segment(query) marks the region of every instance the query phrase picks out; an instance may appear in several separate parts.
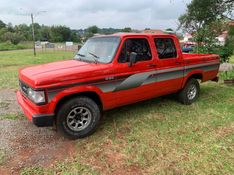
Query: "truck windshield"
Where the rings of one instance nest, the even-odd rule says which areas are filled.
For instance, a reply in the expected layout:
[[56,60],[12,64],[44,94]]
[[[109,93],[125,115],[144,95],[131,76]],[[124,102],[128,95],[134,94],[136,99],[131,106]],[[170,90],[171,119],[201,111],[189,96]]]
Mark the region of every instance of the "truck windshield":
[[86,42],[79,51],[75,57],[75,59],[83,61],[94,62],[106,63],[110,63],[112,60],[118,47],[120,40],[120,38],[118,37],[99,37],[95,38],[91,38],[88,40]]

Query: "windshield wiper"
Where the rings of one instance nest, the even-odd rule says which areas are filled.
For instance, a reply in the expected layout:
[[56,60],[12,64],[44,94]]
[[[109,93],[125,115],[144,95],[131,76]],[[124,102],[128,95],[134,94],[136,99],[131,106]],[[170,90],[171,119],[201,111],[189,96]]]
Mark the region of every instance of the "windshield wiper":
[[101,58],[93,53],[89,52],[87,52],[91,55],[92,55],[94,60],[96,64],[98,63],[98,59]]
[[79,54],[76,55],[83,57],[85,57],[85,55],[77,53]]
[[78,53],[75,55],[80,56],[80,57],[78,57],[78,60],[83,61],[85,60],[81,59],[81,57],[86,57],[85,56],[85,55]]

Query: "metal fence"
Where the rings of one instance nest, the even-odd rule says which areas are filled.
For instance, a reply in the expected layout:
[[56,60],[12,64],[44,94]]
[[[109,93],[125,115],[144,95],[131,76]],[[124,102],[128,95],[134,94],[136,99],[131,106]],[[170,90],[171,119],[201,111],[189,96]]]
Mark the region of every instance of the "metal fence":
[[76,52],[81,48],[81,44],[66,45],[65,43],[44,43],[40,44],[36,44],[36,50],[39,51],[44,51],[44,52],[53,50],[56,51],[67,51]]

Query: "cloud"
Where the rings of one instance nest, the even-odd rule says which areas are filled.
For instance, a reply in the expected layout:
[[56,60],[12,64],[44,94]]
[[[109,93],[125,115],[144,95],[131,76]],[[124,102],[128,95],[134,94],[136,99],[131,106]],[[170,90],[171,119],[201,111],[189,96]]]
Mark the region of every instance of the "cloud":
[[0,0],[0,19],[7,23],[12,22],[13,24],[30,23],[30,18],[23,15],[31,13],[36,13],[42,10],[47,12],[36,16],[35,21],[41,24],[52,25],[66,25],[74,29],[85,28],[92,25],[96,25],[100,27],[113,27],[117,28],[130,27],[137,29],[152,28],[158,28],[162,29],[169,28],[176,28],[176,22],[178,17],[185,12],[186,6],[191,0],[137,0],[139,1],[133,0],[83,0],[59,0],[61,1],[43,0],[38,1],[32,0],[20,0],[16,1]]

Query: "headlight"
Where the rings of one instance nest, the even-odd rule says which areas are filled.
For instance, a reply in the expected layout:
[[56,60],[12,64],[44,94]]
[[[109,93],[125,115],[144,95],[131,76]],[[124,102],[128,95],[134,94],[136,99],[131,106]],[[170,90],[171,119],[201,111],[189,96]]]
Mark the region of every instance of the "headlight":
[[34,103],[38,104],[45,103],[45,92],[43,91],[34,91],[33,89],[29,88],[28,89],[28,98],[30,98]]

